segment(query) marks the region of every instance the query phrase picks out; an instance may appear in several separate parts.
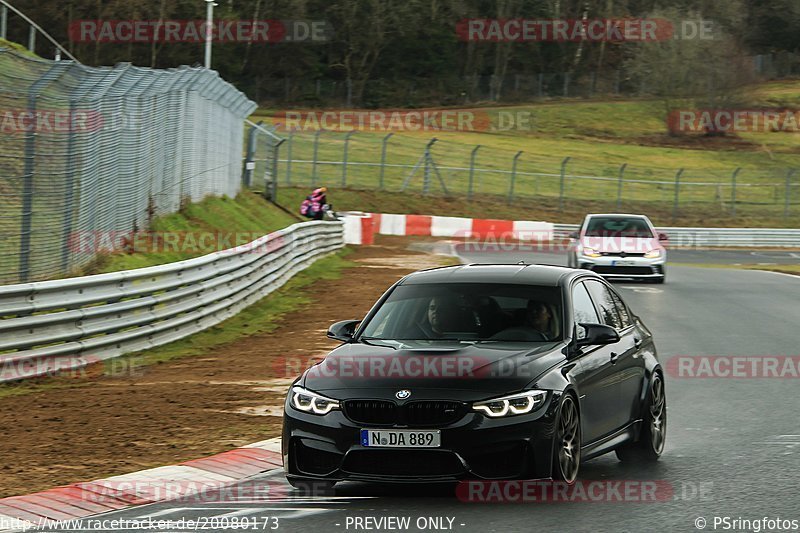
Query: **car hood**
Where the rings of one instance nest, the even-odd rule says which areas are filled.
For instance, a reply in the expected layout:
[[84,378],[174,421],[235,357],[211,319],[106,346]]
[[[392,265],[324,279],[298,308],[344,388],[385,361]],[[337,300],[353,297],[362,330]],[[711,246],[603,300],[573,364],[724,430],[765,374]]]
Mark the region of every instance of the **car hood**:
[[398,348],[357,343],[345,344],[332,351],[325,359],[305,372],[299,383],[310,390],[326,393],[339,400],[350,397],[348,391],[359,390],[358,395],[379,398],[392,398],[399,389],[412,389],[415,399],[440,398],[442,389],[447,389],[449,398],[467,400],[524,389],[544,372],[565,360],[563,342],[535,343],[491,342],[467,344],[438,341],[427,344],[418,342],[414,345],[402,345]]
[[600,252],[613,253],[625,252],[626,253],[645,253],[651,250],[663,248],[657,238],[625,237],[599,236],[583,236],[579,243],[584,247],[594,248]]

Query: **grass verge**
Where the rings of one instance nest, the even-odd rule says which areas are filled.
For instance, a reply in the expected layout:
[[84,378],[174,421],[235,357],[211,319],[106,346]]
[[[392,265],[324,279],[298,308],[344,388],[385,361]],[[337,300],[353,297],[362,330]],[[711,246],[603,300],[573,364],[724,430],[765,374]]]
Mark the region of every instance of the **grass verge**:
[[251,191],[243,191],[234,199],[226,197],[210,197],[200,202],[185,205],[179,212],[155,218],[152,222],[146,239],[136,240],[132,252],[120,252],[102,255],[81,273],[90,274],[112,272],[163,264],[192,258],[254,240],[257,237],[288,226],[299,221]]

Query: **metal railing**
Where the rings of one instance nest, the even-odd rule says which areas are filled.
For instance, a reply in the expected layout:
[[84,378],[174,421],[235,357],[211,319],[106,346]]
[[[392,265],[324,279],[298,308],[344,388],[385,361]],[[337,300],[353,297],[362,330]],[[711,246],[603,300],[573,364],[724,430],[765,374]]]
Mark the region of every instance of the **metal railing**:
[[74,236],[91,232],[135,231],[147,228],[153,216],[176,212],[184,202],[198,201],[209,195],[235,196],[241,188],[242,122],[257,106],[213,71],[188,66],[163,71],[124,64],[96,69],[71,61],[50,61],[0,47],[0,284],[32,281],[73,274],[94,259],[94,253],[75,246]]
[[[766,228],[703,228],[681,227],[661,227],[656,230],[667,235],[669,239],[669,247],[690,247],[703,248],[726,247],[781,247],[800,248],[800,229]],[[554,224],[553,239],[560,240],[568,238],[569,234],[578,230],[579,225],[563,224]]]
[[416,136],[364,131],[318,131],[289,132],[276,140],[259,134],[265,142],[254,144],[246,159],[254,166],[263,166],[265,172],[253,175],[253,184],[259,189],[267,181],[289,186],[319,186],[382,190],[390,192],[414,191],[427,195],[463,196],[468,201],[480,195],[492,196],[508,203],[543,200],[563,210],[570,201],[602,203],[604,210],[644,209],[656,207],[677,221],[685,212],[699,210],[731,216],[765,216],[789,218],[800,214],[800,157],[785,153],[761,166],[721,168],[651,168],[632,162],[610,164],[600,156],[596,159],[539,154]]
[[320,257],[344,246],[342,222],[314,222],[297,223],[245,245],[192,259],[163,265],[113,273],[0,287],[0,364],[0,382],[51,374],[167,343],[205,329],[230,317],[279,287],[293,275]]

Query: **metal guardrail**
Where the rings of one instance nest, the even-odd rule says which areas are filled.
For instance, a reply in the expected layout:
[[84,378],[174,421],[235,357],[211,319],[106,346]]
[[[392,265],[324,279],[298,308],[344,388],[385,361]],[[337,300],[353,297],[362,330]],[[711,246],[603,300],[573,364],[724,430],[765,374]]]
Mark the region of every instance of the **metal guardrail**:
[[262,237],[246,245],[175,263],[120,272],[32,283],[0,286],[0,382],[46,375],[164,344],[203,330],[228,318],[282,285],[294,274],[308,266],[319,257],[344,246],[342,222],[315,221],[296,224]]
[[[702,228],[680,227],[659,227],[657,231],[667,234],[670,247],[696,247],[700,248],[719,247],[795,247],[800,248],[800,229],[766,228]],[[561,224],[554,224],[554,239],[566,239],[570,233],[578,230],[579,225]]]

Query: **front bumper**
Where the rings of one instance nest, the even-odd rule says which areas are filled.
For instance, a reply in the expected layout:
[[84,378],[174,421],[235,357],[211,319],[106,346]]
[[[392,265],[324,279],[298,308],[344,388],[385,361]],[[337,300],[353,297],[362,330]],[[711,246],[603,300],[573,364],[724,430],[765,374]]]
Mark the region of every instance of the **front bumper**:
[[591,270],[606,278],[647,279],[653,279],[664,278],[666,273],[665,268],[666,256],[655,258],[611,256],[591,257],[578,255],[578,267],[584,269]]
[[[453,424],[435,428],[426,427],[421,429],[439,429],[441,433],[441,447],[424,449],[410,448],[374,448],[360,446],[360,432],[362,428],[389,429],[393,427],[363,425],[349,420],[341,410],[321,416],[298,412],[287,405],[284,420],[282,446],[285,472],[288,478],[333,481],[351,480],[394,483],[451,482],[466,479],[529,479],[550,477],[555,411],[552,393],[546,404],[531,414],[491,420],[479,413],[470,412]],[[394,429],[417,429],[395,426]]]

